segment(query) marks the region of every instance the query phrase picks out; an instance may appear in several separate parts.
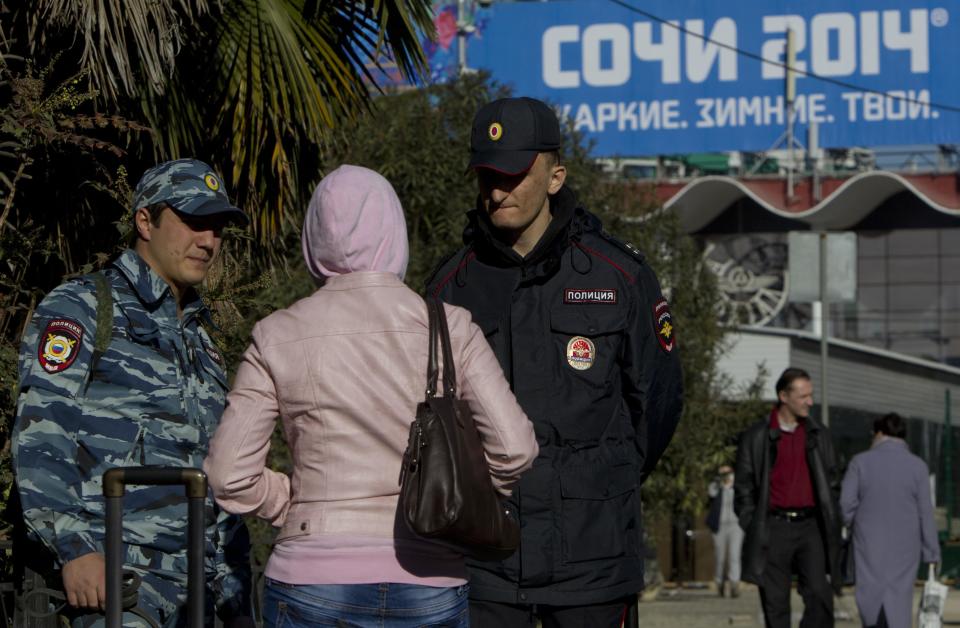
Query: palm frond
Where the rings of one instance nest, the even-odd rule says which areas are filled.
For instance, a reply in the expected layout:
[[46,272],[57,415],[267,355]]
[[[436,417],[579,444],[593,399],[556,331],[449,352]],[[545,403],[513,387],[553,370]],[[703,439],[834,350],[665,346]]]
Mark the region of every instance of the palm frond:
[[173,70],[176,55],[185,43],[182,25],[191,22],[209,11],[208,0],[34,0],[30,9],[30,39],[32,51],[36,52],[50,40],[66,37],[79,39],[83,44],[79,67],[89,73],[91,83],[108,101],[115,102],[119,97],[136,95],[145,85],[155,94],[162,93]]
[[44,49],[76,51],[78,72],[86,74],[108,112],[119,110],[121,118],[144,118],[154,130],[152,149],[157,159],[194,155],[214,163],[223,174],[234,197],[251,214],[258,242],[269,244],[299,215],[311,183],[319,177],[320,152],[336,128],[372,108],[373,69],[391,63],[412,80],[426,73],[425,58],[419,42],[423,34],[432,35],[432,1],[423,0],[34,0],[26,10],[31,50],[38,53]]
[[[203,146],[202,152],[215,154],[238,201],[252,213],[255,233],[262,244],[273,242],[282,228],[300,214],[311,183],[319,177],[319,152],[337,127],[371,109],[372,98],[364,78],[372,80],[366,66],[392,61],[412,77],[426,68],[418,34],[432,25],[430,0],[367,0],[363,2],[284,0],[234,0],[223,5],[221,11],[198,23],[210,46],[197,45],[180,59],[170,92],[190,94],[194,109],[182,114],[177,111],[188,103],[175,104],[163,117],[163,122],[178,125],[171,129],[157,123],[169,146]],[[206,121],[205,136],[196,137],[196,123]]]

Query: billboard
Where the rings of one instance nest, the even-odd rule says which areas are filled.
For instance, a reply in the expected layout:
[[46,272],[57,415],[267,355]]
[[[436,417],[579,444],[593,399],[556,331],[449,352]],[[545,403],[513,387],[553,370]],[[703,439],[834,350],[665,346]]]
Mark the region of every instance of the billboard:
[[[474,8],[470,17],[474,26],[467,40],[467,66],[490,71],[496,81],[513,86],[514,94],[534,96],[553,103],[594,141],[596,156],[663,154],[706,151],[760,151],[772,148],[786,129],[785,72],[787,30],[793,31],[796,50],[795,136],[805,143],[808,123],[816,121],[820,147],[834,147],[960,143],[960,5],[957,1],[879,0],[868,2],[853,0],[742,0],[728,3],[686,0],[555,0],[548,2],[495,2],[488,8]],[[438,15],[453,19],[456,5],[441,10]],[[441,40],[455,56],[456,39]]]

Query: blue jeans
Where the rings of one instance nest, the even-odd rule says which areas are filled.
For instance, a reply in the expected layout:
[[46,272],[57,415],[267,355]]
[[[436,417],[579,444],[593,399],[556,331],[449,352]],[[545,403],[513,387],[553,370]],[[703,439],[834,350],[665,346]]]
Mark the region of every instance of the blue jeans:
[[263,619],[266,628],[325,626],[334,626],[344,628],[469,628],[468,585],[446,588],[394,583],[339,585],[292,585],[267,579],[264,597]]

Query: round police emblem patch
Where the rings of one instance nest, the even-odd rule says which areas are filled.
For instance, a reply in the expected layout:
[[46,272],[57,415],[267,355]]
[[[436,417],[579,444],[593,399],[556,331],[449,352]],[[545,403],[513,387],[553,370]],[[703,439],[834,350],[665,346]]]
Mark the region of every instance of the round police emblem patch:
[[497,141],[501,139],[503,131],[502,127],[500,123],[494,122],[489,126],[488,133],[489,138],[494,141]]
[[208,174],[204,176],[204,181],[208,188],[214,191],[218,191],[220,188],[220,183],[216,176],[212,174]]
[[574,336],[568,343],[566,349],[566,356],[568,364],[573,368],[579,370],[586,370],[592,367],[596,357],[596,351],[594,343],[590,339],[580,336]]
[[67,319],[57,319],[50,322],[41,336],[39,342],[38,359],[42,367],[49,373],[55,373],[65,370],[73,363],[79,351],[83,333],[83,329],[77,322]]

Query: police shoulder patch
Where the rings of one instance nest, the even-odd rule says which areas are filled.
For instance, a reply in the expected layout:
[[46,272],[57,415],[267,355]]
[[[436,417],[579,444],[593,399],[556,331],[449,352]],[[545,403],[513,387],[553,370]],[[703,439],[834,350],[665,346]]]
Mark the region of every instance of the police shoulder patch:
[[41,366],[47,373],[55,373],[63,371],[72,365],[78,355],[83,335],[83,327],[75,320],[63,318],[59,318],[50,321],[39,338],[38,359]]
[[676,336],[672,318],[667,301],[661,297],[655,303],[653,307],[653,319],[656,336],[659,343],[664,352],[668,353],[672,352],[676,345]]

